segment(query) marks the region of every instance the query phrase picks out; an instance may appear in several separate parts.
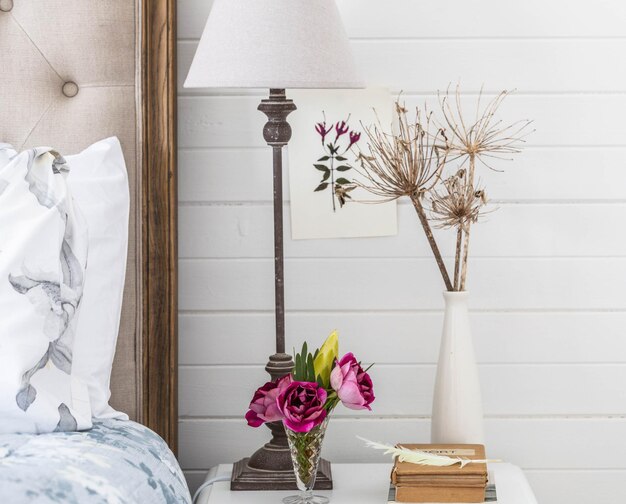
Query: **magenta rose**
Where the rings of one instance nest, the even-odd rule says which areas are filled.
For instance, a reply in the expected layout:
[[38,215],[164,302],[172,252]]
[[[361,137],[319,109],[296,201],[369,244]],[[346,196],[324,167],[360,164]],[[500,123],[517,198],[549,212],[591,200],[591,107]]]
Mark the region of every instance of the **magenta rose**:
[[283,416],[283,421],[286,427],[296,432],[308,432],[315,427],[323,422],[327,414],[324,406],[327,398],[327,394],[324,388],[313,382],[303,382],[293,381],[282,391],[277,400],[278,406]]
[[333,369],[330,376],[330,383],[332,388],[336,391],[339,398],[346,407],[354,410],[365,409],[371,410],[370,405],[374,400],[373,386],[371,378],[362,368],[352,353],[346,353],[337,363]]
[[277,404],[277,399],[280,394],[293,380],[290,374],[281,378],[276,382],[268,382],[256,391],[249,406],[249,410],[245,416],[249,426],[258,427],[264,423],[282,420],[283,416]]

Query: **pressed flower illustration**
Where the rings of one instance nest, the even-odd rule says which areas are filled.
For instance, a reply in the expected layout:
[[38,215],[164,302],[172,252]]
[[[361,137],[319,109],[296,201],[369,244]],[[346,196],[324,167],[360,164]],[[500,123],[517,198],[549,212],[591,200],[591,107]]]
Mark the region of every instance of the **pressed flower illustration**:
[[[323,174],[319,184],[313,192],[320,192],[330,188],[333,210],[336,211],[338,202],[340,208],[344,206],[348,199],[351,199],[350,192],[356,188],[356,184],[344,174],[353,169],[346,155],[360,139],[361,133],[350,129],[349,123],[349,117],[336,123],[327,125],[325,117],[323,121],[315,125],[315,129],[321,138],[321,143],[324,153],[313,166]],[[327,142],[327,138],[333,140]]]

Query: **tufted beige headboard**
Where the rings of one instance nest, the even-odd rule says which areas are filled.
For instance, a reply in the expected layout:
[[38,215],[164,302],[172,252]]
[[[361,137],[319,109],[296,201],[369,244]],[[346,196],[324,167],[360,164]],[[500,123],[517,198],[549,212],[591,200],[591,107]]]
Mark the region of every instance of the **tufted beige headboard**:
[[147,424],[175,444],[176,379],[175,266],[176,247],[175,146],[174,0],[37,0],[0,0],[0,141],[8,142],[18,149],[44,145],[52,146],[67,154],[77,153],[95,141],[114,135],[120,139],[128,166],[131,196],[131,214],[128,265],[122,319],[112,379],[112,404],[132,417]]

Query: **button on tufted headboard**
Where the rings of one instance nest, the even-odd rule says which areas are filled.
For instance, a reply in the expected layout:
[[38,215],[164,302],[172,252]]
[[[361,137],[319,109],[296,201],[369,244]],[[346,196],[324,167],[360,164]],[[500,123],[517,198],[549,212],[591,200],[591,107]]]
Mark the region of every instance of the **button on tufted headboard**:
[[[175,99],[174,88],[175,0],[36,0],[0,0],[0,141],[10,143],[18,150],[34,146],[49,145],[66,154],[76,153],[98,140],[114,135],[120,138],[128,167],[131,195],[131,214],[128,264],[122,319],[112,379],[112,404],[155,429],[172,443],[175,438],[175,386],[176,331],[175,264],[176,211],[175,206]],[[161,352],[158,363],[150,352],[154,347]],[[151,179],[145,188],[141,183],[148,172]],[[154,236],[159,236],[164,242],[152,243]]]

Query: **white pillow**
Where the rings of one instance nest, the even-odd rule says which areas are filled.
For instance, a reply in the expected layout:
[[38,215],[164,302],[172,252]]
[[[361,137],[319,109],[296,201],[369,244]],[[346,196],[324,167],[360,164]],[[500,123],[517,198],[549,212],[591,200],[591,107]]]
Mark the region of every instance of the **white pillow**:
[[26,432],[33,433],[87,429],[91,427],[91,411],[86,386],[72,372],[72,358],[75,326],[82,298],[88,249],[87,231],[85,225],[73,203],[66,181],[67,167],[62,157],[48,148],[33,149],[18,154],[3,143],[0,150],[0,433]]
[[74,373],[88,384],[93,417],[99,418],[128,418],[125,414],[116,411],[108,405],[110,394],[110,378],[119,329],[126,270],[130,197],[127,172],[121,147],[117,138],[108,138],[92,145],[78,155],[66,156],[67,162],[71,168],[68,182],[73,195],[85,218],[89,229],[89,256],[86,281],[81,308],[81,316],[78,322],[74,353]]

